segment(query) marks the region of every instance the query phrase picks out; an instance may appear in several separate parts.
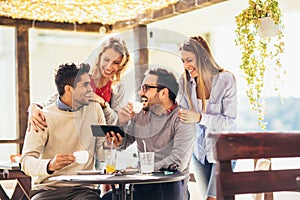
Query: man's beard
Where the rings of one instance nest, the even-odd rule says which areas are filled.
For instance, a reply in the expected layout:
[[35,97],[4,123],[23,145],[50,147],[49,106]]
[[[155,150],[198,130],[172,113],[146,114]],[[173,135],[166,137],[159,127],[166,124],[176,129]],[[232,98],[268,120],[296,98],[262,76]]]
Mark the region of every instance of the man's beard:
[[155,112],[155,111],[160,110],[161,110],[162,106],[161,105],[161,100],[160,102],[159,98],[157,93],[156,96],[152,97],[154,98],[148,99],[148,97],[144,96],[141,97],[143,103],[146,103],[146,106],[144,107],[143,108],[144,111],[149,111],[151,110]]

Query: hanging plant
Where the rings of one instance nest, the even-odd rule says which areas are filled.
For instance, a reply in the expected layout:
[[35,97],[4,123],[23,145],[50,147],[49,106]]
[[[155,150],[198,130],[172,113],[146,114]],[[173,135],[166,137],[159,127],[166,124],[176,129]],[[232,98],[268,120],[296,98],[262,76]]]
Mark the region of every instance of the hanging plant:
[[[274,75],[275,83],[280,83],[283,74],[285,73],[281,67],[280,56],[283,52],[283,48],[284,44],[282,40],[283,38],[283,33],[281,29],[283,28],[281,17],[282,15],[277,0],[249,0],[249,6],[236,16],[235,19],[237,27],[235,31],[236,35],[235,44],[240,47],[242,55],[240,67],[244,74],[244,77],[247,83],[247,88],[246,93],[253,110],[255,110],[258,114],[258,123],[261,129],[266,130],[266,124],[264,121],[265,107],[265,103],[262,97],[262,93],[264,85],[265,70],[270,70],[270,74]],[[261,38],[258,34],[258,29],[260,25],[260,19],[265,17],[270,17],[279,28],[274,37],[267,37]],[[275,90],[280,96],[279,85],[275,85]]]

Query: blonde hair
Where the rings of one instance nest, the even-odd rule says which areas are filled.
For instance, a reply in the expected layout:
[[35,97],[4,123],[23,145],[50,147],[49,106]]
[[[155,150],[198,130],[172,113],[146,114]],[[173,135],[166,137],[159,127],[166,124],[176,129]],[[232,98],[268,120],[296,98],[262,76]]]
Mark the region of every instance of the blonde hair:
[[120,64],[119,69],[112,79],[113,84],[115,84],[119,82],[122,75],[125,73],[130,56],[127,48],[126,43],[125,41],[118,38],[111,37],[102,44],[100,48],[100,52],[97,59],[96,64],[91,68],[91,72],[90,72],[92,79],[96,82],[101,78],[100,65],[101,57],[104,52],[108,49],[111,48],[117,52],[122,56],[122,60]]
[[[197,66],[193,66],[198,70],[199,75],[196,81],[198,91],[200,95],[200,99],[202,100],[202,110],[205,114],[206,110],[206,98],[207,92],[211,90],[212,83],[211,82],[213,76],[218,73],[219,73],[225,70],[219,66],[214,59],[208,44],[201,36],[190,37],[190,38],[183,42],[182,46],[180,47],[180,51],[182,50],[190,52],[194,54],[196,58]],[[188,85],[189,81],[191,78],[189,73],[186,69],[183,75],[184,79],[184,88],[187,93],[188,103],[189,107],[193,110],[195,110],[191,99],[191,92]]]

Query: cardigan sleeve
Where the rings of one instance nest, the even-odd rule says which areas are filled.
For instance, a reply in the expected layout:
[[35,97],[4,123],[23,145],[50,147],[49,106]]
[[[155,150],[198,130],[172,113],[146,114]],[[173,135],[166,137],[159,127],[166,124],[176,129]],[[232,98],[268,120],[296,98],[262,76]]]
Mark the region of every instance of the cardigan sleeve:
[[111,104],[107,106],[107,107],[103,109],[107,124],[117,124],[118,116],[118,114],[117,113],[123,104],[125,93],[125,87],[122,81],[113,88],[113,93],[112,95]]
[[42,102],[33,102],[36,104],[42,107],[43,108],[47,106],[56,101],[57,97],[58,97],[58,93],[57,93],[53,95],[47,100]]
[[204,125],[210,129],[210,131],[225,131],[232,130],[236,126],[237,112],[237,106],[238,102],[237,97],[237,89],[236,80],[232,73],[227,73],[222,79],[217,87],[218,87],[218,94],[217,94],[214,102],[209,102],[207,109],[207,113],[202,113],[202,118],[200,122],[201,125]]

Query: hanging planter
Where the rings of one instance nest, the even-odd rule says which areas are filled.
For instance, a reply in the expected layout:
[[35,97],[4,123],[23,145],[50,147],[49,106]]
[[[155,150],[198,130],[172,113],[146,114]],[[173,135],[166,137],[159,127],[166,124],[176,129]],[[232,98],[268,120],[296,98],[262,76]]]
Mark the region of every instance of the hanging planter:
[[261,38],[270,38],[275,36],[279,34],[279,25],[277,24],[275,24],[274,20],[270,17],[263,17],[258,19],[259,21],[259,25],[257,30],[258,34]]
[[[242,55],[240,67],[243,72],[243,76],[247,83],[246,93],[253,110],[258,113],[258,123],[261,129],[266,130],[266,123],[264,122],[265,106],[264,100],[262,97],[262,93],[264,85],[265,70],[270,70],[275,79],[275,90],[280,94],[277,83],[281,82],[280,80],[285,72],[282,70],[281,65],[280,56],[283,52],[283,32],[279,29],[283,27],[281,17],[281,12],[277,0],[249,0],[249,6],[238,15],[235,17],[237,26],[235,31],[236,35],[236,40],[235,38],[236,45],[240,47]],[[267,24],[268,28],[264,29],[263,26]],[[267,23],[271,19],[271,25]]]

